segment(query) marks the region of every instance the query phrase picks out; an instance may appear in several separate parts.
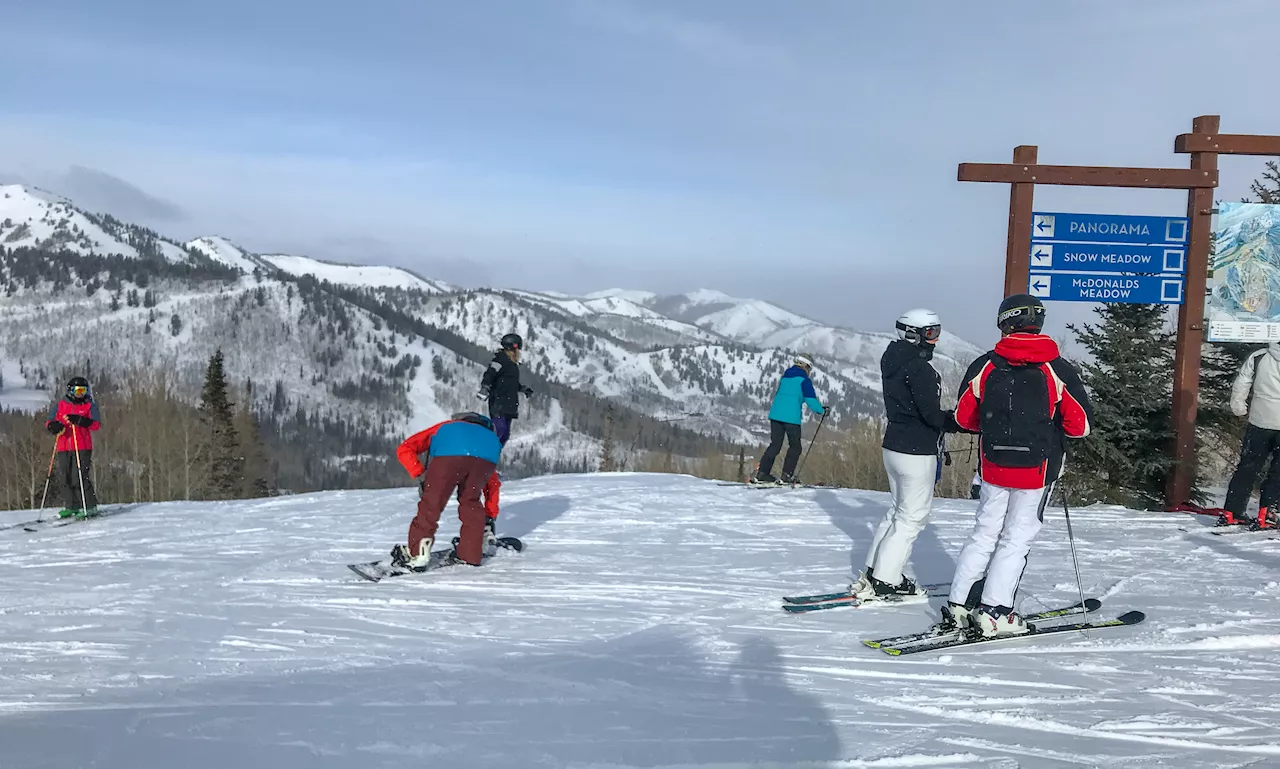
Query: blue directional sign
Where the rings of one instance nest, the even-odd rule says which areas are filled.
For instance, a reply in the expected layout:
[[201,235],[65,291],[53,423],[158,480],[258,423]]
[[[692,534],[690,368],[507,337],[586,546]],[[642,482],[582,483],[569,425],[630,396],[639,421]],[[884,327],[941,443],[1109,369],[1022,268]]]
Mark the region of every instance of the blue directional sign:
[[1186,265],[1185,248],[1164,246],[1079,243],[1047,243],[1033,242],[1031,248],[1030,269],[1039,271],[1043,270],[1080,272],[1153,273],[1184,274]]
[[1184,280],[1179,276],[1098,274],[1094,273],[1040,273],[1032,272],[1029,277],[1029,293],[1039,298],[1060,301],[1153,304],[1182,304]]
[[1184,217],[1131,216],[1119,215],[1063,213],[1033,213],[1032,236],[1033,241],[1078,242],[1147,245],[1185,245],[1188,237],[1188,219]]

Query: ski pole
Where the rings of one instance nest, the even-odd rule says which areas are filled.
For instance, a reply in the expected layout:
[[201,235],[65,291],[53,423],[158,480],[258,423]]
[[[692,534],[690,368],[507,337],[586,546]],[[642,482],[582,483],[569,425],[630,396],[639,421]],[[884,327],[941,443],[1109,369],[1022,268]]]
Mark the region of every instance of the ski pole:
[[812,449],[817,437],[821,430],[828,412],[824,410],[817,427],[813,435],[809,446],[801,460],[800,464],[795,473],[796,478],[800,478],[800,471],[806,463],[808,456]]
[[57,454],[57,438],[55,435],[53,451],[51,453],[46,479],[40,505],[40,513],[38,517],[38,521],[43,521],[43,510],[46,502],[48,489],[52,478],[54,462]]
[[78,446],[78,436],[75,430],[75,425],[69,425],[68,429],[72,430],[73,444],[76,460],[78,476],[78,483],[82,500],[82,511],[84,515],[88,515],[87,499],[84,487],[85,480],[83,470],[80,459],[80,452]]
[[[1061,493],[1070,546],[1078,589],[1082,608],[1084,607],[1085,599],[1075,546],[1073,532],[1069,512],[1069,508],[1067,491],[1065,485],[1061,489]],[[1083,632],[1088,636],[1087,623],[1087,618]]]

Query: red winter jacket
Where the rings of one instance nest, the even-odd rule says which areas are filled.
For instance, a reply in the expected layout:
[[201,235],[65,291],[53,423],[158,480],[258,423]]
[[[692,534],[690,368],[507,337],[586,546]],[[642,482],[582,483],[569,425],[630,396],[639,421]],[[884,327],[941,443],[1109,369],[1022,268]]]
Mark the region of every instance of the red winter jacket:
[[[397,458],[409,474],[417,480],[426,471],[419,456],[429,453],[431,438],[442,425],[450,423],[446,421],[437,424],[406,439],[397,449]],[[483,495],[487,516],[493,520],[499,515],[499,501],[501,482],[499,474],[495,471],[488,480],[483,490]]]
[[1064,437],[1083,438],[1089,434],[1092,410],[1087,393],[1074,367],[1060,357],[1058,347],[1052,338],[1039,334],[1015,333],[1001,339],[990,352],[976,360],[967,370],[955,413],[955,420],[963,430],[981,433],[981,415],[984,409],[1012,408],[1017,412],[1028,412],[1033,406],[1018,404],[982,404],[985,382],[995,367],[993,357],[998,356],[1014,366],[1038,366],[1044,373],[1047,386],[1045,394],[1056,434],[1047,442],[1054,448],[1049,458],[1038,467],[1001,467],[983,455],[980,464],[982,481],[1002,487],[1020,489],[1035,489],[1047,486],[1060,476],[1065,452]]
[[[88,399],[78,405],[63,398],[51,410],[46,424],[50,425],[55,421],[60,422],[67,428],[57,436],[56,451],[63,452],[93,449],[92,433],[100,428],[100,417],[96,403]],[[93,421],[87,428],[71,425],[65,417],[73,414],[88,418]]]

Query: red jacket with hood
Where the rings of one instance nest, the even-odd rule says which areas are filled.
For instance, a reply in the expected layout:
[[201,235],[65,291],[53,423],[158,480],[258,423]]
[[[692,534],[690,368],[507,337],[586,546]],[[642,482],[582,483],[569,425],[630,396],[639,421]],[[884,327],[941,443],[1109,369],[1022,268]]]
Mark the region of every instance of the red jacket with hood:
[[955,412],[955,421],[965,431],[982,433],[982,413],[997,409],[1012,410],[1015,415],[1040,408],[1037,404],[983,403],[984,389],[988,379],[997,367],[997,357],[1013,367],[1037,367],[1043,372],[1046,386],[1044,395],[1052,422],[1048,428],[1056,432],[1051,436],[1044,436],[1051,449],[1049,458],[1037,467],[1004,467],[989,460],[985,451],[981,459],[980,472],[983,482],[1008,488],[1035,489],[1044,487],[1057,480],[1062,471],[1066,438],[1083,438],[1089,434],[1093,410],[1078,373],[1072,365],[1060,357],[1058,347],[1051,337],[1033,333],[1015,333],[1002,338],[991,351],[973,362],[966,373]]

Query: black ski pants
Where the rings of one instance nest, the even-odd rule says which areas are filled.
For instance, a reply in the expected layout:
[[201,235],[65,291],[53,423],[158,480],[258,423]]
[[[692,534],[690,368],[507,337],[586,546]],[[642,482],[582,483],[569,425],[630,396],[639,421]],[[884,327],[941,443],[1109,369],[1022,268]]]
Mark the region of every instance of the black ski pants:
[[1268,430],[1249,423],[1243,438],[1239,462],[1229,484],[1224,507],[1236,516],[1244,514],[1259,474],[1265,464],[1270,466],[1261,490],[1261,506],[1272,506],[1280,502],[1280,430]]
[[[79,454],[79,468],[75,451],[59,452],[57,459],[57,476],[63,486],[64,508],[74,510],[81,510],[83,505],[87,504],[88,509],[95,509],[98,504],[92,480],[91,465],[92,449],[80,449]],[[81,494],[81,483],[83,483],[83,501]]]
[[794,473],[802,452],[801,437],[801,425],[786,423],[771,419],[771,441],[761,458],[757,475],[772,475],[772,470],[785,437],[788,447],[783,466],[783,476],[790,476]]

